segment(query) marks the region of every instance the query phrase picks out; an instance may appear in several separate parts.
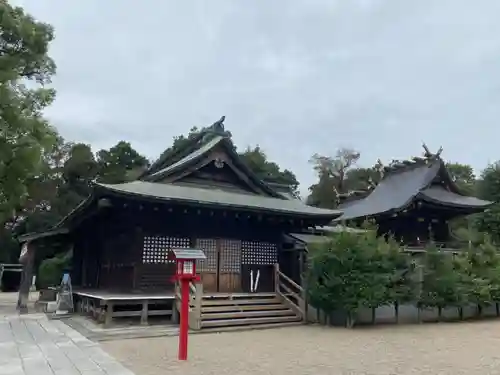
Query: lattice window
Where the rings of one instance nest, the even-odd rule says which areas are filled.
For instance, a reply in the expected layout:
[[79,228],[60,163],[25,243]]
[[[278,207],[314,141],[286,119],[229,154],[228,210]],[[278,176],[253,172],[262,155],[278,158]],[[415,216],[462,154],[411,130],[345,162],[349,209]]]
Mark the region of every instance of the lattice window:
[[220,265],[219,270],[222,272],[233,272],[240,273],[241,269],[242,247],[242,242],[238,240],[223,239],[221,240],[220,257]]
[[144,236],[142,262],[145,264],[161,264],[174,263],[173,258],[169,260],[169,254],[172,248],[190,248],[190,239],[188,238],[169,237],[161,236]]
[[271,265],[277,263],[277,246],[272,243],[263,242],[247,241],[242,241],[242,264],[247,265]]
[[204,251],[205,255],[206,255],[206,259],[197,261],[197,272],[217,272],[217,244],[215,239],[197,239],[196,244],[196,248]]

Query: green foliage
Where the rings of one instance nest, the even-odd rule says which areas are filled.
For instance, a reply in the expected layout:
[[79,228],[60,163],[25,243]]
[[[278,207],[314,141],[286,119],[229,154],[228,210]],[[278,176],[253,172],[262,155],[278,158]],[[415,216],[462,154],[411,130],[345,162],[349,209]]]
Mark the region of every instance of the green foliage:
[[293,192],[297,192],[299,184],[294,173],[286,169],[282,170],[277,163],[269,161],[264,151],[258,146],[254,147],[247,147],[245,151],[239,154],[241,158],[245,161],[247,165],[258,177],[267,181],[289,186]]
[[0,225],[13,218],[27,198],[29,180],[37,175],[43,166],[43,154],[51,148],[56,139],[54,129],[49,126],[42,116],[43,109],[52,103],[55,92],[45,87],[50,81],[55,69],[55,64],[47,54],[49,45],[53,38],[53,30],[51,26],[35,20],[18,7],[13,7],[6,1],[0,1],[0,146]]
[[410,259],[404,255],[396,242],[392,240],[388,241],[376,237],[376,231],[367,231],[362,235],[343,232],[332,237],[328,242],[316,245],[311,252],[307,273],[308,287],[308,295],[312,305],[327,312],[337,311],[343,311],[352,319],[360,308],[375,308],[393,303],[405,303],[413,298],[415,288],[414,284],[413,269]]
[[457,163],[452,163],[448,162],[450,163],[446,163],[446,167],[450,175],[451,179],[455,182],[462,192],[469,195],[474,195],[476,188],[476,178],[472,167],[469,165]]
[[370,184],[378,182],[380,175],[374,168],[359,168],[355,167],[360,157],[360,153],[355,150],[343,148],[337,151],[334,157],[325,156],[314,154],[310,161],[318,177],[318,182],[309,187],[310,194],[307,199],[308,204],[319,207],[326,208],[335,208],[338,204],[338,194],[354,190],[363,190],[369,187]]
[[108,150],[102,150],[97,153],[97,163],[99,171],[99,181],[112,184],[121,183],[127,181],[131,181],[137,178],[149,165],[149,161],[135,150],[134,150],[129,142],[121,141],[119,143]]
[[364,243],[354,236],[346,233],[342,233],[334,237],[327,243],[318,246],[310,260],[310,267],[308,277],[309,297],[312,304],[328,312],[339,310],[349,313],[355,313],[358,308],[366,304],[365,298],[369,292],[367,290],[370,286],[364,272],[369,266],[367,262],[368,259],[363,247]]
[[319,175],[319,179],[317,183],[310,186],[309,189],[310,193],[307,199],[307,204],[318,207],[330,209],[336,208],[338,205],[337,199],[337,195],[335,192],[335,179],[332,177],[324,173]]
[[490,303],[495,300],[494,296],[498,295],[497,290],[498,275],[497,274],[500,264],[500,259],[496,249],[489,240],[487,242],[479,246],[478,248],[469,250],[467,254],[467,258],[469,266],[469,274],[471,285],[469,299],[470,302],[482,306]]
[[490,234],[492,241],[500,244],[500,161],[494,162],[496,163],[491,164],[482,172],[480,181],[478,183],[478,194],[480,198],[496,202],[495,204],[483,213],[476,216],[475,225],[478,231]]
[[64,270],[69,267],[72,257],[72,252],[68,252],[49,259],[44,260],[40,265],[38,272],[38,286],[40,289],[45,288],[52,286],[57,286],[60,284],[62,276]]
[[423,307],[428,307],[442,309],[447,306],[455,306],[462,300],[462,296],[457,294],[456,286],[459,280],[459,273],[455,272],[453,258],[452,254],[446,253],[441,251],[432,243],[426,250],[423,261],[423,277],[420,297],[417,305]]
[[394,239],[376,238],[376,231],[371,230],[362,235],[344,232],[331,237],[327,242],[313,246],[310,252],[309,267],[306,274],[308,282],[308,297],[312,305],[328,314],[337,311],[345,312],[351,322],[360,308],[371,308],[374,312],[377,307],[394,304],[397,313],[399,304],[416,303],[419,308],[437,308],[440,316],[443,309],[449,307],[462,308],[471,304],[477,305],[479,314],[483,306],[500,302],[500,255],[497,249],[487,237],[478,247],[464,249],[455,254],[441,250],[433,244],[429,245],[424,253],[417,255],[406,254]]
[[475,226],[478,231],[489,234],[495,243],[500,244],[500,203],[496,203],[484,212],[476,216]]
[[388,270],[390,277],[387,287],[387,302],[393,302],[397,306],[415,301],[417,296],[417,279],[415,263],[410,256],[402,251],[401,247],[392,237],[387,242],[380,240],[379,247],[383,249],[381,252],[386,258],[386,263],[388,266]]
[[487,166],[482,173],[480,181],[478,183],[478,194],[481,198],[497,202],[500,202],[500,160]]

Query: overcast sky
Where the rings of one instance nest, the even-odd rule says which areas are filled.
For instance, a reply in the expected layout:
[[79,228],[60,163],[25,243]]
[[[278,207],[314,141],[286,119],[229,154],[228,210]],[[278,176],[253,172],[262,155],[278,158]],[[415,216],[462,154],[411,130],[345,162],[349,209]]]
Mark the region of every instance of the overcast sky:
[[57,33],[50,51],[59,68],[54,84],[58,92],[57,101],[46,113],[66,139],[92,144],[95,150],[126,140],[148,157],[154,158],[170,145],[173,136],[187,132],[191,127],[208,125],[226,115],[226,127],[239,147],[259,144],[272,160],[297,173],[303,193],[316,178],[308,161],[313,153],[333,154],[338,147],[352,147],[361,151],[363,165],[373,165],[378,157],[385,161],[421,154],[423,140],[435,151],[442,144],[445,159],[472,164],[477,170],[499,158],[500,115],[500,1],[496,0],[323,0],[251,0],[149,1],[113,0],[64,1],[60,0],[16,0],[34,16],[53,25]]

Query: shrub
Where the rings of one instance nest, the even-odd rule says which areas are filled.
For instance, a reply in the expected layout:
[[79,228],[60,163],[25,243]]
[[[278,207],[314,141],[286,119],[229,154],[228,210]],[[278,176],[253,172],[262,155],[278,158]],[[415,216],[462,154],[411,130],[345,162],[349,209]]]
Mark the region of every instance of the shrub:
[[64,270],[70,265],[72,254],[71,256],[71,252],[42,261],[38,271],[38,288],[43,289],[52,286],[57,286],[60,284]]
[[326,243],[316,245],[310,253],[309,266],[307,274],[309,300],[313,306],[330,314],[335,311],[343,312],[346,317],[346,323],[349,327],[354,324],[356,314],[360,308],[366,307],[374,309],[392,302],[392,296],[388,291],[389,286],[394,282],[394,274],[392,266],[388,259],[389,249],[383,239],[377,239],[375,231],[368,231],[362,235],[345,232],[330,238]]

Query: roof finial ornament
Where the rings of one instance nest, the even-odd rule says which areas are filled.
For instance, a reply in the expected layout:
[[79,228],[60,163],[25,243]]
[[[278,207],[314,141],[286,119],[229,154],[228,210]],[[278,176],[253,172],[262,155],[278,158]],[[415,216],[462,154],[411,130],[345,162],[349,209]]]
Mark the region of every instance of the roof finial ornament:
[[440,147],[435,155],[436,158],[439,158],[443,150],[443,148],[441,145]]
[[430,151],[425,142],[422,142],[422,146],[424,149],[424,157],[429,158],[433,156],[433,155]]
[[219,120],[213,123],[212,126],[213,130],[217,131],[224,132],[224,125],[223,123],[225,119],[225,116],[222,116]]
[[383,179],[384,175],[384,168],[385,168],[380,158],[378,158],[376,163],[374,167],[375,171],[379,172],[380,180]]

